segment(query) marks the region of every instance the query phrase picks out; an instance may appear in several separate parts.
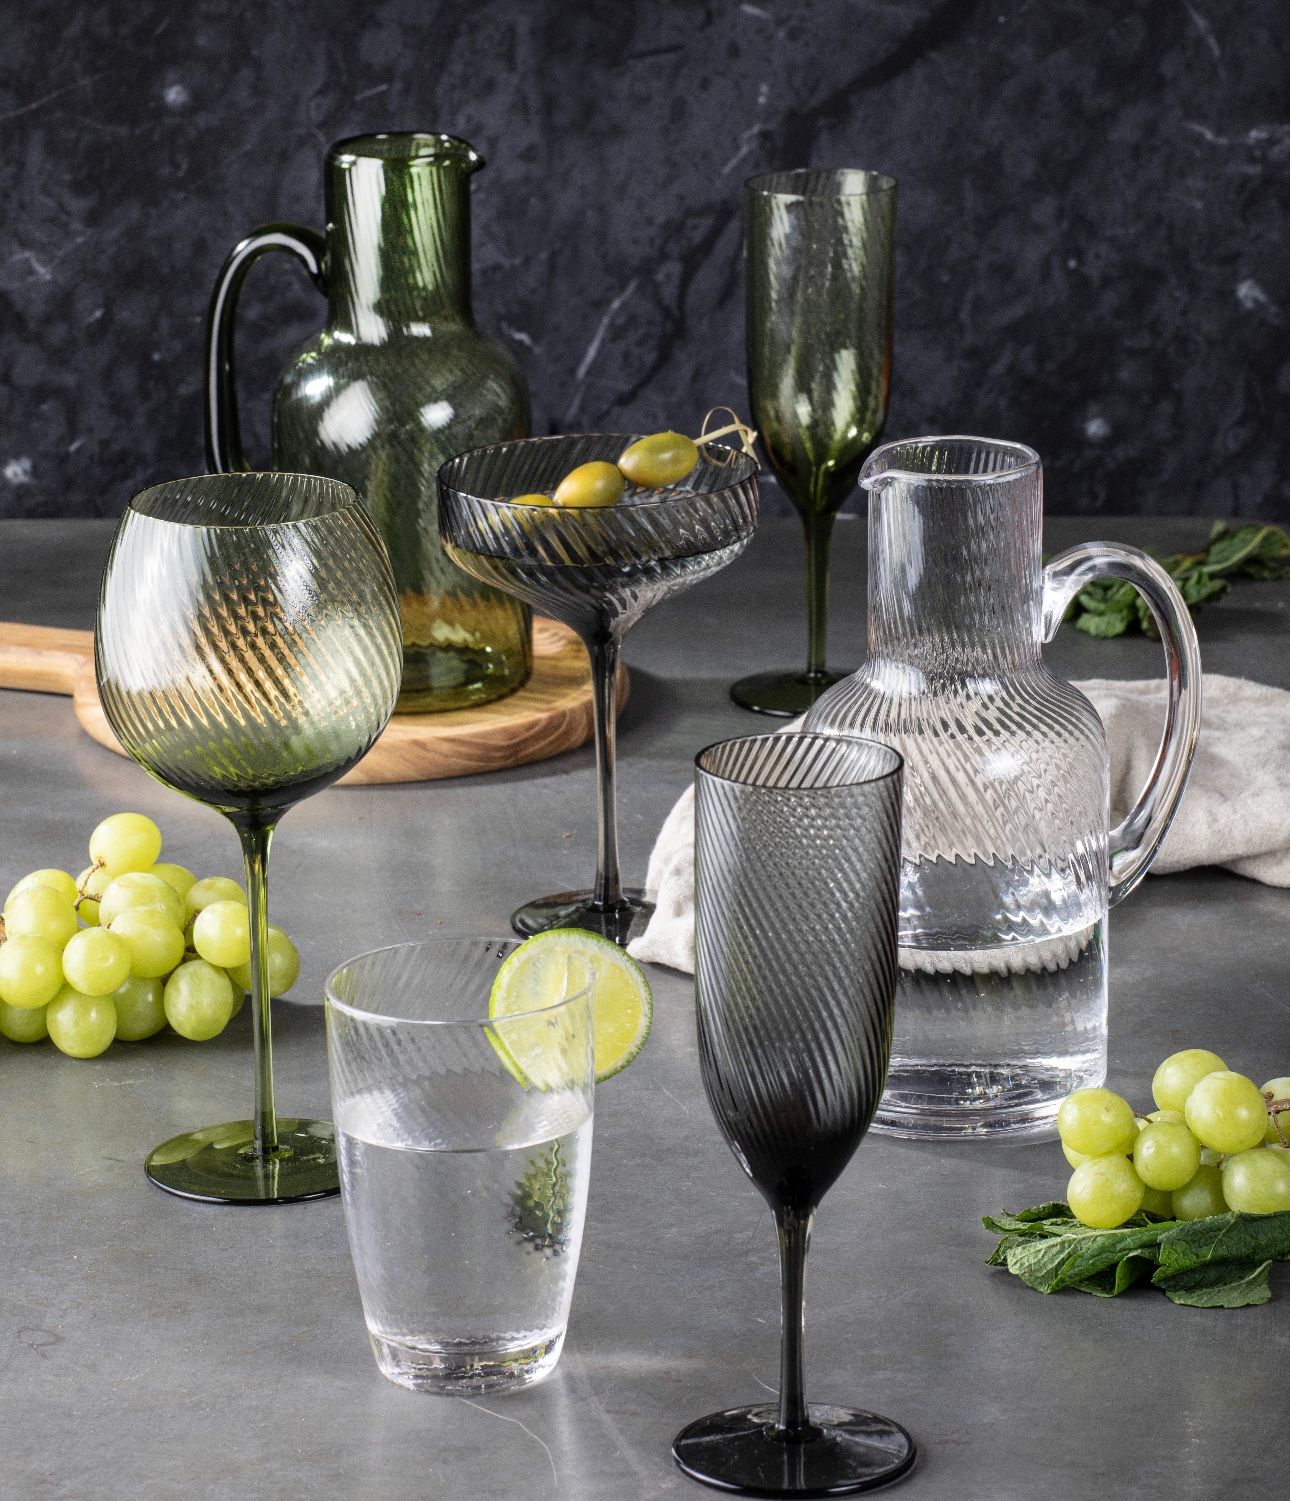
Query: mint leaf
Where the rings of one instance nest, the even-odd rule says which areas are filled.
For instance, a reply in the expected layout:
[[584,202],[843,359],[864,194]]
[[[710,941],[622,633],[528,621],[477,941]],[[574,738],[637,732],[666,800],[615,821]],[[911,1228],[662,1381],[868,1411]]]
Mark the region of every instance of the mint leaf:
[[1070,1258],[1077,1242],[1083,1237],[1068,1235],[1055,1237],[1019,1237],[1005,1252],[1008,1270],[1032,1288],[1044,1293],[1055,1292],[1064,1265]]
[[1268,1215],[1249,1215],[1235,1212],[1177,1225],[1160,1243],[1160,1267],[1152,1280],[1160,1286],[1178,1274],[1213,1262],[1243,1261],[1253,1266],[1271,1259],[1290,1259],[1290,1210]]
[[1149,1273],[1155,1265],[1155,1258],[1144,1252],[1132,1254],[1123,1258],[1113,1267],[1106,1268],[1090,1277],[1071,1285],[1078,1290],[1102,1297],[1115,1297]]
[[1096,1232],[1072,1247],[1070,1255],[1055,1279],[1052,1290],[1056,1291],[1065,1286],[1075,1286],[1133,1254],[1146,1256],[1154,1262],[1157,1256],[1156,1247],[1174,1224],[1166,1221],[1158,1224]]
[[1269,1272],[1272,1262],[1267,1260],[1259,1264],[1243,1261],[1216,1263],[1208,1267],[1178,1274],[1177,1279],[1170,1279],[1162,1288],[1171,1301],[1185,1306],[1236,1308],[1261,1304],[1270,1300]]

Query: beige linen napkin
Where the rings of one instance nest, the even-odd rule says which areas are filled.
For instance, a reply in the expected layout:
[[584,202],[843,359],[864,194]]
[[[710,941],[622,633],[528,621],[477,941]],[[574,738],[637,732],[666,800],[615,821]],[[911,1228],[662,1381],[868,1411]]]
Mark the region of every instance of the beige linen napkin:
[[[1162,875],[1202,865],[1216,864],[1269,885],[1290,887],[1290,692],[1233,677],[1204,674],[1201,731],[1187,789],[1151,872]],[[646,931],[628,946],[631,956],[693,973],[694,793],[691,783],[668,815],[651,854],[645,888],[657,907]],[[1165,680],[1124,681],[1096,679],[1073,684],[1093,703],[1105,725],[1110,755],[1111,822],[1119,822],[1147,779],[1158,748],[1166,700]]]

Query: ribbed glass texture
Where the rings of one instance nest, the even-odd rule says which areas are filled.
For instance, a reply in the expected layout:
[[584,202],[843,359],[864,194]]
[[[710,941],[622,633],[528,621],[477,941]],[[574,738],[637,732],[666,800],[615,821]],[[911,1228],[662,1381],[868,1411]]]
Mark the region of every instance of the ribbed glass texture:
[[272,824],[278,812],[336,780],[368,750],[389,718],[398,689],[402,657],[397,597],[381,538],[356,493],[344,484],[307,474],[206,475],[156,486],[133,499],[116,533],[103,580],[95,647],[99,690],[106,716],[124,747],[157,779],[232,816]]
[[886,1078],[893,1022],[900,829],[901,765],[899,755],[868,740],[805,734],[757,737],[710,747],[696,761],[696,1005],[701,1068],[709,1102],[731,1149],[772,1206],[804,1214],[813,1209],[847,1163],[869,1124]]
[[697,467],[680,481],[659,491],[628,486],[617,506],[574,509],[509,504],[511,498],[527,493],[552,491],[571,470],[590,461],[615,462],[638,435],[599,435],[537,439],[495,446],[459,456],[443,466],[439,475],[441,533],[450,556],[464,569],[515,594],[575,628],[585,641],[618,640],[657,601],[693,584],[731,562],[750,540],[756,519],[756,460],[715,445],[703,450]]
[[454,1394],[531,1384],[553,1370],[563,1343],[579,1257],[590,1173],[595,1057],[588,967],[571,960],[556,1004],[524,1014],[490,1018],[490,993],[500,965],[516,945],[504,939],[438,940],[382,950],[352,960],[329,977],[326,1002],[331,1088],[346,1223],[371,1342],[380,1368],[389,1379],[414,1389]]

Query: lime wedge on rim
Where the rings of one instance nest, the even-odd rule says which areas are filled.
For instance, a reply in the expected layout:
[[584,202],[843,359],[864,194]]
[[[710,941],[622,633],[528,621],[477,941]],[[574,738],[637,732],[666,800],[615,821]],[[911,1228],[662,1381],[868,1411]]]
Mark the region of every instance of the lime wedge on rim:
[[583,929],[553,929],[530,937],[509,955],[495,977],[489,1003],[490,1019],[520,1015],[556,1005],[572,993],[580,959],[593,973],[592,998],[595,1082],[599,1084],[621,1071],[638,1055],[649,1034],[652,1021],[652,997],[648,981],[641,967],[612,941]]

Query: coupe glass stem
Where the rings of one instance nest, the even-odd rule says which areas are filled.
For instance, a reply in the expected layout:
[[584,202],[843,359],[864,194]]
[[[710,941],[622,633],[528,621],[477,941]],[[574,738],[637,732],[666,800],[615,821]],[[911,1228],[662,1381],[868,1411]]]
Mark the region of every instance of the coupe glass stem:
[[781,1268],[781,1368],[779,1418],[776,1427],[777,1435],[787,1440],[803,1439],[812,1432],[804,1386],[804,1306],[806,1261],[815,1209],[802,1211],[780,1207],[775,1213],[779,1241]]
[[835,513],[808,513],[802,516],[806,543],[808,631],[807,677],[823,677],[826,672],[826,645],[828,612],[829,556]]
[[612,640],[587,643],[593,682],[593,703],[598,789],[598,824],[597,869],[593,899],[596,909],[609,911],[622,901],[616,826],[615,760],[617,693],[618,640]]
[[271,1157],[279,1148],[274,1098],[269,973],[267,882],[269,855],[274,826],[252,823],[238,828],[244,861],[248,901],[251,945],[252,1007],[255,1062],[255,1155],[261,1162]]

